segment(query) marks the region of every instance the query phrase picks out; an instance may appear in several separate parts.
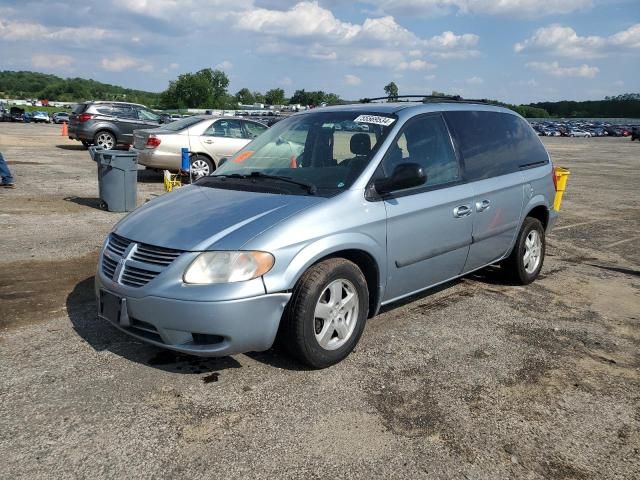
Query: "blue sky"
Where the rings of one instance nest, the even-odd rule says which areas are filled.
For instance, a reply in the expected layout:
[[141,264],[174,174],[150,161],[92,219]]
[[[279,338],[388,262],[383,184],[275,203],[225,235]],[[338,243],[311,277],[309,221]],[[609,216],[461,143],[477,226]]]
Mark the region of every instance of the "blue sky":
[[284,88],[289,96],[298,88],[329,90],[349,99],[384,95],[383,86],[393,79],[402,94],[422,94],[437,90],[473,98],[493,98],[516,103],[566,99],[595,99],[626,92],[640,92],[640,13],[637,0],[366,0],[355,2],[332,0],[305,1],[263,0],[78,0],[58,1],[0,0],[0,70],[39,70],[64,76],[77,76],[152,91],[162,91],[178,74],[208,67],[220,68],[230,76],[232,94],[244,87],[262,91],[276,87]]

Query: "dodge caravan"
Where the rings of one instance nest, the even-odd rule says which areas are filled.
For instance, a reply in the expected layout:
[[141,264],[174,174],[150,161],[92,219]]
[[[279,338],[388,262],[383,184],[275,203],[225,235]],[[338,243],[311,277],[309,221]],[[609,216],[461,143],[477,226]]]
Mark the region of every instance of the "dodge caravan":
[[155,345],[200,356],[222,356],[243,352],[268,350],[276,340],[302,362],[318,369],[341,361],[355,348],[368,320],[383,306],[495,263],[518,284],[528,284],[538,277],[545,257],[545,236],[558,216],[552,208],[555,191],[552,161],[536,134],[524,119],[508,109],[472,102],[431,100],[423,103],[370,103],[317,109],[293,115],[263,133],[223,163],[212,175],[151,201],[121,220],[109,235],[100,254],[96,283],[99,316],[129,335]]

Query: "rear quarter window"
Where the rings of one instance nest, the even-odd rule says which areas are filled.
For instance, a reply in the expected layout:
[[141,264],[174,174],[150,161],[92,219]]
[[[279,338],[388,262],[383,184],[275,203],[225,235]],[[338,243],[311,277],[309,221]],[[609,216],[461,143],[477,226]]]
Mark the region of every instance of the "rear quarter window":
[[548,163],[548,156],[544,147],[527,122],[518,116],[506,113],[479,111],[450,111],[445,113],[445,117],[456,139],[464,161],[467,179],[471,181],[484,179],[515,172],[520,169]]

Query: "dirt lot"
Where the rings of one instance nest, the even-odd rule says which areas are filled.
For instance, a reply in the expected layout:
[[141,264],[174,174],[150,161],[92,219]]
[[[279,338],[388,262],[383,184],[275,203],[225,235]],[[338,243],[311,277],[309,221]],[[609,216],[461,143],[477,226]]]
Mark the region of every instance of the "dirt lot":
[[[117,478],[128,477],[283,478],[640,479],[640,145],[625,139],[544,139],[556,163],[572,170],[559,225],[549,237],[548,255],[540,280],[525,288],[507,285],[491,270],[474,275],[389,309],[370,321],[358,348],[344,363],[324,371],[306,371],[275,351],[208,360],[179,356],[137,342],[96,319],[91,286],[97,253],[108,230],[122,216],[97,210],[95,167],[84,149],[60,136],[57,126],[0,124],[0,147],[16,177],[18,189],[0,192],[0,478]],[[141,171],[139,203],[163,191],[159,176]]]

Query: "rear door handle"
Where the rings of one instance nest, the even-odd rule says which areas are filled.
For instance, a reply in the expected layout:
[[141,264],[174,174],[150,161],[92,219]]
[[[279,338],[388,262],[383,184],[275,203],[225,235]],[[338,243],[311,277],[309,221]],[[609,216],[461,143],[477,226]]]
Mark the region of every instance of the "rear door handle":
[[476,210],[477,212],[481,212],[486,210],[490,208],[490,201],[485,199],[479,202],[476,202]]
[[470,206],[468,205],[462,205],[453,209],[453,211],[454,217],[459,218],[464,217],[470,215],[472,211]]

